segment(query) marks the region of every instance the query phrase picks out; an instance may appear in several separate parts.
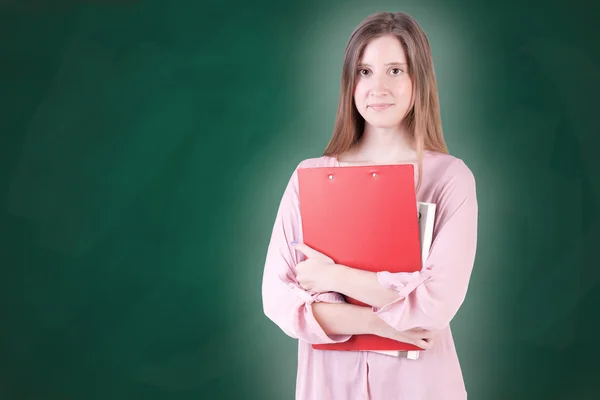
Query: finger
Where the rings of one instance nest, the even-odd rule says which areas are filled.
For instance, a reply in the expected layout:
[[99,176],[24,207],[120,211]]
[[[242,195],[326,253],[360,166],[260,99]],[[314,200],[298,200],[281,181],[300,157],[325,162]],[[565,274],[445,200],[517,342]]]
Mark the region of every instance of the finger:
[[305,255],[306,257],[311,258],[319,258],[327,260],[331,262],[333,261],[328,257],[321,253],[316,250],[313,249],[304,243],[292,242],[292,246],[301,253]]
[[295,241],[290,244],[296,249],[296,250],[305,255],[308,257],[312,258],[321,256],[323,255],[319,252],[313,249],[304,243]]
[[436,336],[436,332],[430,331],[425,331],[420,334],[420,335],[422,339],[432,339]]
[[413,331],[412,329],[407,335],[411,343],[423,349],[430,349],[433,343],[433,339],[432,337],[424,336],[422,333]]
[[432,338],[438,333],[435,331],[429,330],[422,328],[412,328],[414,329],[410,330],[411,334],[415,335],[420,338],[426,339],[431,338]]
[[415,337],[413,338],[412,339],[412,343],[417,346],[423,349],[428,349],[432,347],[433,343],[433,339],[428,339],[420,337]]

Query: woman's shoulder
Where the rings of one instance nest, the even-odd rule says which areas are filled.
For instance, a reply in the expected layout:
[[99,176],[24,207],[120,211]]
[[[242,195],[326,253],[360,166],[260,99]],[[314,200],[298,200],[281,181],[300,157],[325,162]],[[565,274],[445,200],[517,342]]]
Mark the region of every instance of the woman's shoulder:
[[448,153],[431,152],[427,151],[427,155],[425,159],[427,164],[427,168],[431,174],[434,174],[438,179],[451,178],[464,178],[469,179],[473,178],[473,173],[471,169],[463,159]]
[[315,157],[302,159],[296,163],[292,170],[289,183],[295,187],[297,186],[298,182],[298,172],[300,169],[311,168],[328,167],[335,166],[335,159],[331,157],[325,156]]
[[335,158],[327,156],[318,156],[320,157],[315,157],[303,159],[297,165],[296,169],[307,168],[330,167],[335,166]]
[[469,192],[475,190],[475,175],[465,160],[452,154],[442,153],[427,152],[426,162],[424,175],[431,184],[432,189],[443,192],[447,187],[453,187],[462,192],[466,191]]

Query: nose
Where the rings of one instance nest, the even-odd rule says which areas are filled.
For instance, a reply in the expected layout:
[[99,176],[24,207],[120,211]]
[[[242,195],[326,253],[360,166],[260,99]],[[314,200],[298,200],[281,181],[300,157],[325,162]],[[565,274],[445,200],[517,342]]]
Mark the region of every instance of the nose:
[[387,85],[385,76],[374,76],[372,80],[371,79],[372,84],[371,91],[370,89],[370,94],[374,96],[383,95],[388,93]]

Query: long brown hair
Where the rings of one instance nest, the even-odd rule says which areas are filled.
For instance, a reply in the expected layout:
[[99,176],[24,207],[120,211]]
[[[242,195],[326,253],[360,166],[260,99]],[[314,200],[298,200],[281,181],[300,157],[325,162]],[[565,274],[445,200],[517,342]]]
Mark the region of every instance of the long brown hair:
[[408,72],[413,84],[413,98],[412,105],[403,121],[409,134],[410,145],[416,150],[418,158],[418,181],[416,191],[420,189],[423,153],[426,150],[448,154],[448,150],[443,135],[437,86],[430,46],[429,42],[423,30],[414,18],[404,13],[391,13],[381,12],[370,15],[361,22],[352,33],[346,47],[342,72],[339,103],[332,137],[323,154],[325,156],[337,156],[348,150],[359,141],[363,133],[365,121],[356,108],[353,99],[358,63],[367,44],[374,39],[386,35],[393,35],[400,41],[407,58]]

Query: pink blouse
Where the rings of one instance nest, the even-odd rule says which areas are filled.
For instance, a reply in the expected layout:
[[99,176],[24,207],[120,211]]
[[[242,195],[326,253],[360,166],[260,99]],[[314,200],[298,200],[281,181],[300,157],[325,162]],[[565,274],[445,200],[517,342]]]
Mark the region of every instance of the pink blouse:
[[476,252],[478,208],[474,175],[461,159],[445,154],[426,152],[424,157],[422,183],[416,200],[437,203],[434,235],[429,257],[420,273],[377,273],[380,284],[398,290],[399,298],[379,309],[373,307],[372,312],[398,330],[406,330],[416,327],[441,330],[433,347],[420,353],[420,357],[416,360],[370,352],[325,351],[312,349],[311,344],[341,342],[350,338],[344,335],[328,336],[317,323],[311,311],[312,302],[344,302],[338,293],[309,294],[295,282],[295,265],[304,257],[290,246],[291,241],[302,239],[298,197],[297,168],[330,166],[341,167],[336,158],[323,156],[302,161],[291,176],[280,203],[267,252],[262,287],[264,314],[287,335],[298,340],[298,364],[296,390],[296,400],[465,400],[467,396],[462,374],[449,324],[465,298]]

